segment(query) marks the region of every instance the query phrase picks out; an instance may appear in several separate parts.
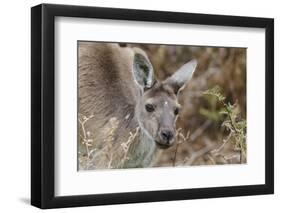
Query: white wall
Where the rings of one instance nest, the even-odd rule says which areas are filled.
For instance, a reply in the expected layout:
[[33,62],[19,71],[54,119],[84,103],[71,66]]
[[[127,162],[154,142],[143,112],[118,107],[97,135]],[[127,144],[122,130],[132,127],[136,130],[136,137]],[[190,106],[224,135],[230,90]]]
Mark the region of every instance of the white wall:
[[[0,52],[1,56],[0,67],[0,84],[1,100],[0,109],[1,115],[0,120],[1,144],[0,163],[1,167],[0,182],[0,208],[1,212],[10,212],[14,211],[27,212],[38,212],[39,210],[33,207],[29,206],[30,186],[30,7],[42,2],[36,0],[22,1],[11,1],[1,1],[1,13]],[[280,61],[276,60],[281,56],[281,47],[280,43],[281,33],[281,19],[280,6],[276,0],[259,1],[232,0],[234,1],[217,0],[207,1],[196,0],[194,1],[182,1],[178,0],[166,1],[162,0],[146,1],[118,0],[120,1],[108,0],[83,0],[77,1],[71,0],[67,0],[50,1],[46,0],[45,3],[77,4],[85,5],[113,7],[135,8],[139,9],[162,10],[202,13],[251,16],[270,17],[275,18],[275,74],[275,129],[276,133],[275,138],[275,152],[275,179],[275,195],[228,198],[165,202],[158,203],[136,204],[112,206],[92,207],[51,210],[58,212],[90,212],[94,211],[105,212],[109,212],[113,211],[120,212],[145,211],[143,212],[154,211],[168,212],[172,211],[225,212],[229,213],[234,212],[272,211],[278,209],[281,197],[281,171],[280,167],[281,157],[279,156],[281,147],[280,142],[281,136],[280,132],[281,122],[276,118],[280,118],[281,100],[279,92],[281,88],[280,83],[281,79],[281,75],[279,71],[281,67]]]

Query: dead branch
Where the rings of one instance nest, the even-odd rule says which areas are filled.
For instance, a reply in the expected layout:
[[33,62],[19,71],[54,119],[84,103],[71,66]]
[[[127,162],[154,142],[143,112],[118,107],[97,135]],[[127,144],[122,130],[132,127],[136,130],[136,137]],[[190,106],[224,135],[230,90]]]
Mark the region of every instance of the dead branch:
[[206,146],[203,148],[199,150],[194,152],[189,158],[184,161],[184,165],[193,165],[194,162],[200,157],[204,155],[212,150],[214,146],[214,144],[213,144],[209,141],[210,140],[206,138],[205,141]]
[[190,138],[190,142],[191,142],[195,141],[198,137],[202,135],[205,130],[210,126],[212,122],[209,120],[205,121],[199,128],[197,128],[195,132],[191,134]]
[[182,130],[180,127],[177,131],[176,138],[177,138],[177,142],[175,151],[173,161],[173,166],[176,166],[176,160],[179,146],[181,146],[179,145],[185,142],[189,142],[188,141],[190,137],[190,132],[188,131],[185,137],[181,132]]
[[232,136],[232,132],[230,132],[230,133],[226,139],[224,139],[222,144],[217,148],[211,151],[211,153],[215,155],[219,153],[229,141]]

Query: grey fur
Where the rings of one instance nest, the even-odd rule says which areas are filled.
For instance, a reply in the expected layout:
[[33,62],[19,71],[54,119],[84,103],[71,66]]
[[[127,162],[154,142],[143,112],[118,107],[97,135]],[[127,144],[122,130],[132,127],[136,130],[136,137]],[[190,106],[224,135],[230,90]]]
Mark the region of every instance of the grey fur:
[[[122,167],[126,168],[133,167],[149,167],[155,156],[156,144],[171,146],[174,138],[168,144],[164,144],[161,132],[164,129],[175,133],[175,122],[177,117],[174,113],[175,108],[178,107],[177,96],[174,85],[182,89],[190,79],[196,66],[194,61],[183,66],[179,71],[163,82],[156,82],[154,78],[153,68],[145,52],[138,48],[122,48],[118,44],[86,42],[79,42],[79,48],[78,52],[79,62],[79,113],[86,116],[94,115],[92,119],[87,122],[85,127],[92,135],[92,144],[101,151],[107,145],[109,134],[112,141],[112,150],[115,150],[111,167],[115,168]],[[123,144],[137,128],[141,128],[139,134],[128,150],[128,157],[120,167],[119,163],[125,155],[120,148]],[[96,162],[96,168],[106,168],[105,161],[102,157]],[[145,107],[147,103],[155,105],[155,112],[148,112]],[[114,135],[110,135],[113,128],[115,128]],[[97,151],[94,156],[102,156]]]

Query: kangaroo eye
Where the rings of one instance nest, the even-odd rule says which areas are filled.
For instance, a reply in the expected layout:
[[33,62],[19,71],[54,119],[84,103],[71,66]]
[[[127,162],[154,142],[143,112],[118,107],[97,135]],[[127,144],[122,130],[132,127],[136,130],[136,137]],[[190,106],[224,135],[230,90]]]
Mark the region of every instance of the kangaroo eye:
[[148,112],[152,112],[156,109],[155,108],[152,104],[146,104],[145,107],[146,111]]
[[179,111],[179,108],[177,108],[174,110],[174,114],[177,115],[178,115]]

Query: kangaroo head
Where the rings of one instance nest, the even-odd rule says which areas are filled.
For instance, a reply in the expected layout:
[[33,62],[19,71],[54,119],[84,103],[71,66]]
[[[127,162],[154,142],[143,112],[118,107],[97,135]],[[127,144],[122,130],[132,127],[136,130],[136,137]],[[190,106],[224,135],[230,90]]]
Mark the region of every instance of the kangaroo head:
[[175,140],[176,130],[175,128],[176,122],[180,108],[180,104],[178,102],[178,94],[186,85],[188,81],[192,78],[193,73],[197,65],[196,59],[185,64],[171,76],[163,81],[156,80],[154,77],[154,73],[153,68],[148,58],[145,54],[136,53],[134,57],[133,68],[133,75],[136,82],[140,89],[140,97],[136,105],[135,113],[141,130],[149,137],[154,140],[158,147],[163,148],[167,148],[171,146]]

